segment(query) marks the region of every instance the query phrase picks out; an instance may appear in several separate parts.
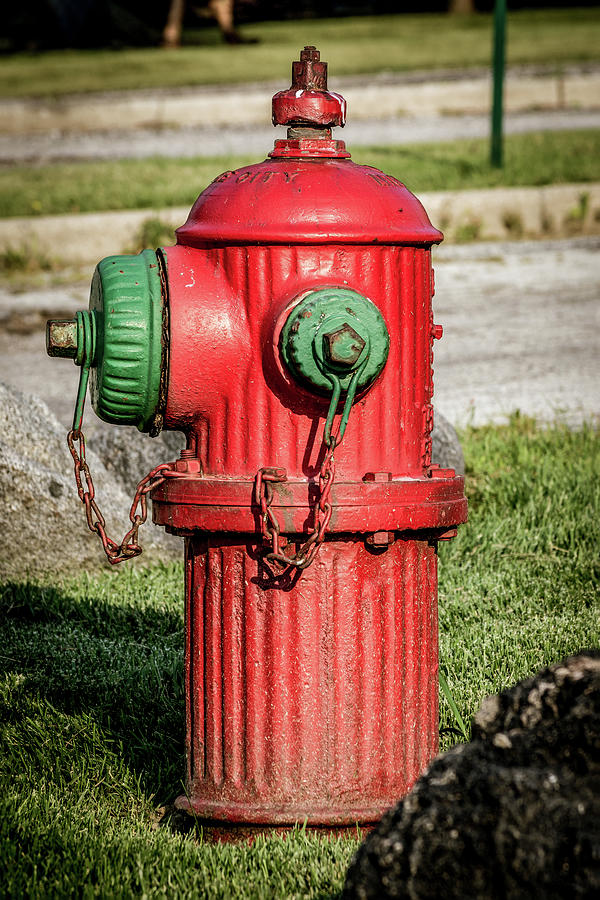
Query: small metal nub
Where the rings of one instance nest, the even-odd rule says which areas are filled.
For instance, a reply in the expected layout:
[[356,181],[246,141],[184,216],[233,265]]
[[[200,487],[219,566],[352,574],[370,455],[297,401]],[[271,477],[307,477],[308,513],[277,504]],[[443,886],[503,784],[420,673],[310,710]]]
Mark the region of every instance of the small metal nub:
[[46,330],[46,344],[47,354],[52,357],[76,358],[78,351],[78,324],[76,319],[70,320],[48,320]]
[[346,102],[340,95],[327,91],[327,63],[320,59],[320,53],[314,46],[306,46],[300,53],[300,59],[292,62],[292,82],[289,90],[279,91],[274,95],[272,105],[272,120],[274,125],[288,125],[288,140],[331,140],[331,128],[345,125]]

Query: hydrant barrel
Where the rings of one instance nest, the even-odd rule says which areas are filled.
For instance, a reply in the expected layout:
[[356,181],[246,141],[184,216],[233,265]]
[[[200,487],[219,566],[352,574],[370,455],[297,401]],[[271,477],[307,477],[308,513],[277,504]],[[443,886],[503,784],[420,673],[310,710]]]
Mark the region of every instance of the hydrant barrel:
[[[291,87],[273,97],[273,122],[289,127],[265,161],[220,174],[198,198],[172,247],[100,264],[91,295],[94,330],[92,398],[99,415],[155,433],[162,427],[186,433],[186,451],[162,473],[151,492],[153,521],[185,539],[186,787],[176,805],[202,818],[238,823],[341,825],[372,822],[409,789],[438,750],[437,540],[450,538],[467,513],[463,479],[431,463],[433,343],[442,333],[433,320],[431,246],[443,239],[416,198],[398,179],[357,163],[330,130],[345,123],[345,100],[327,88],[327,67],[314,47],[305,47],[293,68]],[[78,342],[53,326],[52,346]],[[113,371],[122,343],[126,346],[124,372]]]

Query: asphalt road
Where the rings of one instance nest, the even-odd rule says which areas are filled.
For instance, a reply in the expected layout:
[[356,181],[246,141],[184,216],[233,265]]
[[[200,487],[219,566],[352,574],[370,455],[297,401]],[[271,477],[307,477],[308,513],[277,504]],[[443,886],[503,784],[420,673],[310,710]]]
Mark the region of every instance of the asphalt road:
[[[435,345],[435,406],[455,424],[501,422],[515,409],[543,420],[561,418],[572,427],[600,416],[600,237],[556,241],[475,244],[434,248],[436,276],[435,321],[444,326],[444,337]],[[44,346],[44,321],[47,316],[68,314],[87,306],[88,285],[78,285],[13,294],[0,285],[0,379],[44,399],[67,428],[71,419],[77,386],[78,371],[71,361],[48,359]],[[94,417],[89,413],[87,431]]]

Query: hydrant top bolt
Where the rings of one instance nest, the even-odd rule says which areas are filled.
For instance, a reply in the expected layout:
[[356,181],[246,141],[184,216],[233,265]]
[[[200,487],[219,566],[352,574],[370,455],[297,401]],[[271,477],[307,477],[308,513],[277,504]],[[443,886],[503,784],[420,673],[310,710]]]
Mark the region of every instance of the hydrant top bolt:
[[349,324],[347,322],[334,331],[323,335],[323,345],[325,357],[333,364],[346,367],[352,367],[358,360],[364,348],[366,343],[363,339]]
[[[300,59],[292,62],[292,83],[288,90],[277,92],[272,98],[272,120],[274,125],[285,125],[291,128],[293,139],[331,139],[331,127],[345,125],[346,105],[345,101],[339,94],[327,91],[327,63],[320,60],[320,53],[314,46],[306,46],[300,53]],[[303,129],[300,133],[296,129]]]
[[292,62],[292,88],[296,90],[300,89],[304,90],[327,91],[327,62],[320,62],[320,52],[313,46],[306,46],[300,53],[300,60]]

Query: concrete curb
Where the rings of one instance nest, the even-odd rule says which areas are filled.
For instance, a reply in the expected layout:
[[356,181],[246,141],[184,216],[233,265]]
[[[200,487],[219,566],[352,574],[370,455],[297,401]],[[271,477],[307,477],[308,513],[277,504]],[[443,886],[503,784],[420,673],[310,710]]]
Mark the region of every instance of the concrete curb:
[[[600,233],[600,183],[576,184],[424,193],[419,196],[433,224],[442,229],[448,242],[477,239],[488,240],[543,237],[547,238]],[[189,211],[188,206],[155,210],[149,209],[37,217],[17,217],[0,220],[0,251],[24,249],[32,255],[42,255],[69,265],[94,264],[103,257],[119,252],[131,252],[139,241],[139,231],[149,218],[157,218],[174,229],[186,221]]]
[[[271,95],[283,85],[268,83],[228,87],[220,86],[104,94],[68,95],[63,97],[0,100],[0,131],[6,135],[29,134],[51,132],[86,132],[208,125],[215,127],[236,123],[241,126],[269,122],[271,118]],[[491,91],[491,73],[476,70],[453,79],[437,73],[420,81],[405,77],[364,76],[360,79],[331,79],[331,88],[344,93],[352,120],[372,118],[375,113],[380,118],[408,115],[434,115],[489,112]],[[505,112],[511,113],[534,109],[592,108],[599,106],[600,88],[600,71],[574,69],[555,74],[508,70],[505,85]]]
[[444,232],[447,242],[459,242],[471,239],[484,240],[502,240],[522,238],[559,237],[600,233],[600,183],[583,183],[537,187],[493,188],[469,191],[453,191],[425,193],[418,195],[432,222]]

